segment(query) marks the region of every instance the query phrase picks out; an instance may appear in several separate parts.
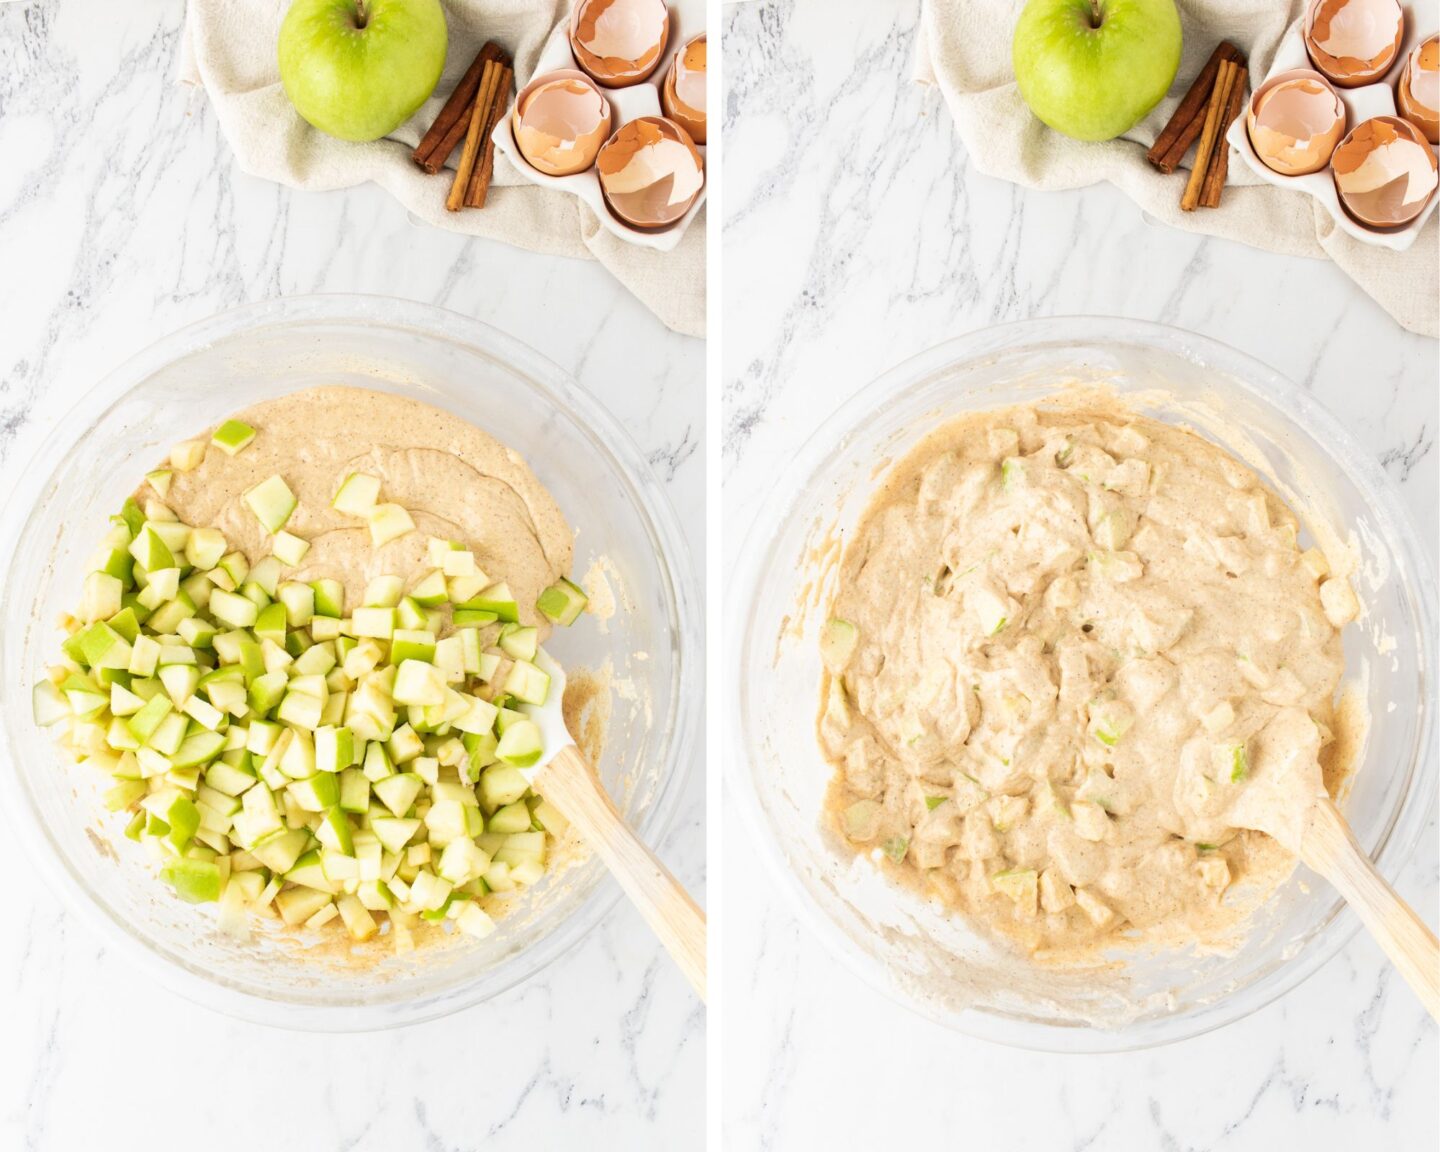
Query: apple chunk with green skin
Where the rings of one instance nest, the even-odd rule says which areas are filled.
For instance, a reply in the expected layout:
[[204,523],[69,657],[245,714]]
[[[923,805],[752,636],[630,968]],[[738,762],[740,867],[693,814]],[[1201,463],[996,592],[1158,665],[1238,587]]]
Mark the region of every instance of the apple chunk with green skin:
[[1017,21],[1012,44],[1012,62],[1020,94],[1035,115],[1051,128],[1081,141],[1106,141],[1130,131],[1164,97],[1174,79],[1181,59],[1182,31],[1174,0],[1028,0]]
[[383,138],[410,118],[431,94],[442,75],[447,51],[447,25],[439,0],[295,0],[281,26],[278,42],[278,61],[283,87],[299,115],[315,127],[342,140],[362,142]]
[[297,503],[296,499],[283,478],[277,475],[273,475],[244,494],[244,500],[264,527],[272,534],[281,530],[288,521]]

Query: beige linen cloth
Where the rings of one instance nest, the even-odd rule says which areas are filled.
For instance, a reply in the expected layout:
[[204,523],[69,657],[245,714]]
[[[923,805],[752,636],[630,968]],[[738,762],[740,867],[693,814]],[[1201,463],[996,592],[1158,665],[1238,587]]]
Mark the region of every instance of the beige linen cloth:
[[1216,44],[1226,38],[1247,54],[1252,84],[1264,77],[1284,35],[1303,10],[1303,0],[1178,0],[1185,38],[1184,58],[1171,93],[1163,103],[1122,139],[1099,144],[1077,142],[1045,127],[1026,109],[1012,77],[1010,43],[1020,3],[924,0],[916,79],[939,86],[967,150],[979,171],[1022,185],[1049,190],[1072,189],[1108,180],[1159,221],[1179,228],[1228,238],[1287,255],[1332,259],[1405,328],[1434,337],[1440,329],[1440,275],[1437,271],[1437,214],[1432,216],[1410,249],[1402,253],[1361,243],[1339,229],[1324,207],[1307,195],[1264,184],[1232,153],[1222,207],[1186,213],[1179,209],[1182,177],[1161,175],[1143,156]]
[[486,208],[450,213],[443,206],[450,182],[444,175],[426,176],[410,159],[411,150],[483,43],[494,39],[513,53],[518,84],[527,82],[552,27],[569,13],[570,0],[443,0],[449,27],[448,62],[436,96],[390,137],[367,145],[338,141],[311,127],[294,112],[279,81],[275,44],[288,0],[189,0],[180,67],[180,80],[203,85],[242,170],[253,175],[305,190],[335,190],[374,181],[425,223],[545,253],[598,260],[671,329],[691,336],[705,335],[705,217],[703,208],[673,251],[664,253],[626,243],[602,228],[590,209],[570,194],[530,184],[499,154]]

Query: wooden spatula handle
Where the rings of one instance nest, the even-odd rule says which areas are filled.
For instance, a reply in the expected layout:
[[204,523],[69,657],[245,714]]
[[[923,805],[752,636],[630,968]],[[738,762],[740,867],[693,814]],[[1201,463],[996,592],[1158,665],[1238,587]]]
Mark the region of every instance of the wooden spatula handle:
[[537,774],[532,785],[575,826],[582,840],[599,856],[683,972],[703,1002],[706,995],[706,926],[704,914],[670,873],[627,827],[593,770],[573,744],[561,750]]
[[1435,1019],[1440,1020],[1440,942],[1419,917],[1390,887],[1358,844],[1346,820],[1329,798],[1317,801],[1310,814],[1303,837],[1301,854],[1307,865],[1327,879],[1340,892]]

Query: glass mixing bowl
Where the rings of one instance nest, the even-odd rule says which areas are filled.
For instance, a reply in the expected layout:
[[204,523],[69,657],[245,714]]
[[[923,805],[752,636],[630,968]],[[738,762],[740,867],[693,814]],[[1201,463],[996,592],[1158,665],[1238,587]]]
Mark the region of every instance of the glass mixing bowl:
[[243,406],[318,383],[344,383],[406,395],[453,412],[492,433],[528,461],[577,530],[575,571],[583,576],[593,558],[607,558],[619,608],[609,621],[556,630],[547,647],[569,670],[599,669],[609,660],[617,677],[600,775],[631,825],[653,846],[673,817],[693,755],[702,698],[700,613],[688,553],[667,500],[638,449],[598,402],[538,353],[474,320],[417,303],[360,296],[295,298],[240,308],[173,334],[127,362],[90,393],[44,443],[8,499],[2,531],[6,570],[0,640],[0,705],[6,748],[0,764],[0,799],[26,854],[77,915],[173,989],[199,1002],[243,1018],[295,1028],[338,1031],[391,1026],[433,1018],[492,997],[537,972],[594,929],[619,896],[595,859],[551,875],[520,899],[497,933],[361,967],[260,939],[244,945],[217,932],[205,909],[182,905],[160,884],[144,851],[118,834],[125,821],[102,810],[103,774],[71,764],[31,718],[31,687],[58,654],[57,616],[78,603],[84,564],[124,497],[171,447]]
[[819,820],[830,769],[813,732],[821,670],[816,639],[833,584],[833,542],[846,540],[884,470],[936,424],[956,414],[1040,398],[1065,383],[1109,384],[1154,418],[1188,423],[1250,462],[1301,517],[1321,515],[1357,543],[1364,565],[1354,582],[1366,614],[1345,632],[1348,685],[1364,695],[1371,721],[1343,807],[1361,843],[1392,883],[1424,827],[1437,786],[1431,708],[1434,687],[1434,578],[1416,532],[1383,470],[1315,400],[1260,363],[1208,339],[1157,325],[1114,319],[1076,318],[1032,321],[991,329],[937,346],[876,380],[838,410],[802,448],[750,532],[732,584],[727,619],[737,622],[726,658],[727,710],[736,731],[729,744],[727,781],[771,874],[834,955],[883,993],[959,1031],[1013,1045],[1060,1051],[1112,1051],[1175,1041],[1237,1019],[1288,991],[1337,952],[1359,925],[1327,884],[1301,866],[1253,917],[1253,930],[1235,954],[1134,954],[1111,975],[1038,968],[969,932],[961,921],[887,882],[863,858],[854,862],[833,850]]

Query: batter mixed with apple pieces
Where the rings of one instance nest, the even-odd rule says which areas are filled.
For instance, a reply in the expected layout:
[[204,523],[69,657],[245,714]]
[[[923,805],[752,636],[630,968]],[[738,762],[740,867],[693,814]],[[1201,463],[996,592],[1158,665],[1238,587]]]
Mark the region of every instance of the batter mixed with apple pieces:
[[1337,784],[1335,699],[1344,664],[1339,629],[1358,613],[1354,592],[1317,549],[1300,550],[1296,517],[1235,458],[1190,431],[1138,416],[1118,401],[1091,397],[978,414],[936,430],[890,471],[847,546],[822,647],[826,671],[818,736],[835,770],[827,808],[845,842],[963,912],[979,928],[1055,959],[1120,942],[1119,933],[1148,940],[1215,940],[1241,922],[1255,902],[1226,897],[1241,887],[1264,896],[1293,869],[1294,856],[1254,827],[1296,828],[1311,798]]

